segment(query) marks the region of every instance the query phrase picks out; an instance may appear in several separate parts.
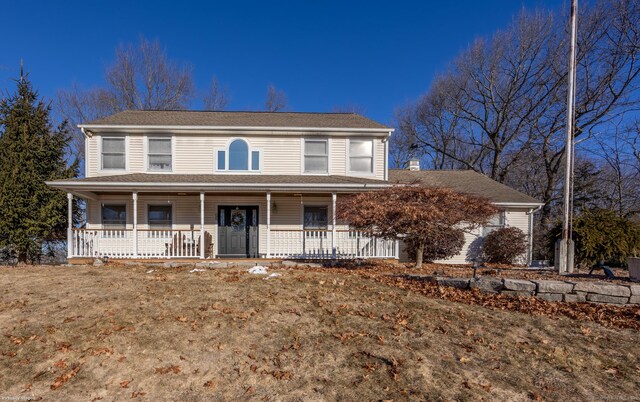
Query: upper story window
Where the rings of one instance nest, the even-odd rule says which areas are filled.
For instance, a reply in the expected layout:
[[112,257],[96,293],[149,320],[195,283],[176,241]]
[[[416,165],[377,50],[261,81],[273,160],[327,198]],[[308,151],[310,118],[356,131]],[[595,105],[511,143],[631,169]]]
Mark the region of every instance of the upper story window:
[[240,139],[235,139],[229,144],[227,149],[222,149],[217,151],[217,162],[216,167],[218,171],[260,171],[261,167],[260,155],[260,151],[252,149],[247,141]]
[[324,174],[328,173],[328,140],[324,139],[304,139],[304,173],[313,173]]
[[101,157],[102,161],[102,169],[107,170],[105,169],[124,170],[126,167],[126,146],[124,137],[118,137],[112,138],[106,137],[102,137]]
[[359,140],[349,139],[349,172],[364,173],[373,173],[373,140]]
[[149,171],[172,171],[172,142],[171,138],[148,138],[148,150],[147,155],[148,165],[147,167]]

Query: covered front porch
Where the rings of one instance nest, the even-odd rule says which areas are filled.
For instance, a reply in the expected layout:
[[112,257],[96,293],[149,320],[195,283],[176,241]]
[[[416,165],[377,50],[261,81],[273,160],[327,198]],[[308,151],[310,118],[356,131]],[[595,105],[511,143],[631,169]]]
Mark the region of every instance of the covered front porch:
[[124,192],[116,191],[68,192],[69,212],[71,218],[74,195],[86,200],[86,223],[81,227],[68,227],[68,259],[97,258],[153,260],[158,259],[230,259],[234,258],[265,259],[331,259],[374,258],[393,259],[399,256],[398,242],[377,238],[365,232],[350,229],[347,223],[335,221],[336,200],[345,193],[310,191],[296,193],[279,191],[246,191],[234,193],[226,191],[202,191],[175,192],[139,191]]

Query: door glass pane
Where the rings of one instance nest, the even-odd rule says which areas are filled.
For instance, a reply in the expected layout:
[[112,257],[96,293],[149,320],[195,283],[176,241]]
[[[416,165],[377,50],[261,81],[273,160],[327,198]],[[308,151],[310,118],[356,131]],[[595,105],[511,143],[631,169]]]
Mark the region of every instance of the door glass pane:
[[219,213],[219,217],[218,224],[220,226],[225,226],[225,213],[224,209],[220,209]]
[[244,231],[246,227],[246,210],[242,209],[235,209],[231,211],[231,221],[230,223],[233,231]]
[[246,142],[242,140],[234,140],[229,147],[229,170],[248,170],[248,146]]
[[103,138],[102,143],[102,152],[107,153],[125,153],[125,138]]
[[125,154],[103,154],[102,160],[103,164],[103,169],[125,169]]
[[328,162],[326,156],[305,156],[305,172],[311,172],[326,173],[328,169]]
[[349,147],[349,152],[350,156],[373,156],[373,148],[372,141],[368,140],[364,141],[358,140],[350,140]]
[[350,170],[354,172],[371,172],[372,170],[372,159],[370,158],[350,158]]

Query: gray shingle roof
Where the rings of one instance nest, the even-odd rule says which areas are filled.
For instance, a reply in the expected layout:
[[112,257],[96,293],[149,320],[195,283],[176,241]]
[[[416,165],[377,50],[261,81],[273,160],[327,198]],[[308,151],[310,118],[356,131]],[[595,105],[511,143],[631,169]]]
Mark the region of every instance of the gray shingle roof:
[[415,183],[429,186],[446,187],[464,193],[481,196],[497,203],[539,203],[541,202],[506,185],[500,183],[484,175],[471,170],[428,170],[412,171],[405,169],[389,169],[389,181],[393,183]]
[[314,113],[292,112],[265,112],[231,111],[137,111],[129,110],[89,122],[83,125],[102,125],[125,126],[131,125],[150,126],[196,126],[245,127],[288,127],[311,128],[346,128],[391,130],[388,127],[358,114],[352,113]]

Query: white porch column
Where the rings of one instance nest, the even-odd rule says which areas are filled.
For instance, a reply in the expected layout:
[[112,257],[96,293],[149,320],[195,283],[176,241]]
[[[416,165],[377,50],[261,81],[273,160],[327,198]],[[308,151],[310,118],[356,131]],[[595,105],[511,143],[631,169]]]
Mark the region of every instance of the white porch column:
[[337,257],[336,256],[336,205],[337,195],[334,191],[332,194],[332,240],[331,238],[332,254],[333,258]]
[[204,235],[205,237],[204,224],[204,204],[205,196],[204,191],[201,191],[200,194],[200,258],[203,259],[205,258],[205,252],[204,248],[205,244],[205,240]]
[[138,211],[138,205],[137,203],[138,199],[138,195],[137,191],[132,193],[133,201],[133,254],[134,258],[138,258],[138,233],[137,229]]
[[67,241],[67,257],[70,258],[74,255],[73,232],[72,230],[73,226],[73,196],[71,193],[67,193],[68,203],[68,218]]
[[267,219],[266,250],[266,258],[270,258],[271,256],[271,235],[270,231],[271,209],[271,193],[267,191],[266,195],[267,207]]

